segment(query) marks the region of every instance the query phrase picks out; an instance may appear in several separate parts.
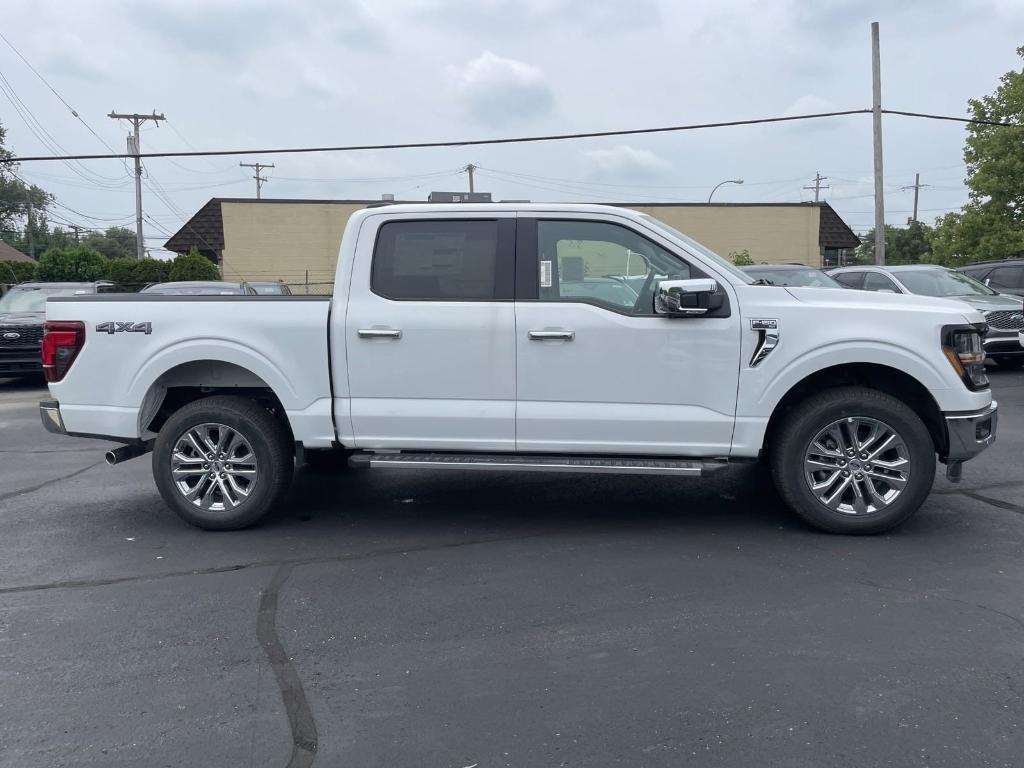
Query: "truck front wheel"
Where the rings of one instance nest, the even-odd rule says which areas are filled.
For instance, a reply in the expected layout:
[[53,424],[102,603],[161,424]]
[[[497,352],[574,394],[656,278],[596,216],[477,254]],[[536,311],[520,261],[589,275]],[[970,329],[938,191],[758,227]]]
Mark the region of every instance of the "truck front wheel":
[[774,482],[784,501],[806,522],[824,531],[847,534],[874,534],[894,528],[909,519],[923,503],[931,489],[935,472],[935,448],[926,426],[913,410],[896,398],[874,389],[853,386],[828,389],[802,402],[789,413],[775,434],[769,451]]
[[207,530],[229,530],[243,528],[256,522],[280,499],[289,487],[294,467],[294,459],[286,430],[266,409],[253,400],[230,396],[214,396],[188,403],[171,416],[160,431],[154,445],[152,464],[155,481],[164,501],[186,522]]

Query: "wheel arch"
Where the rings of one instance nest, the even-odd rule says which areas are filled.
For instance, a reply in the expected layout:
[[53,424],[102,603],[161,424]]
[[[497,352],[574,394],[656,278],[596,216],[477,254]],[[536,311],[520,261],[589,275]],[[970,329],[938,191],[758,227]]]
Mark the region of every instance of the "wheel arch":
[[157,432],[171,415],[185,405],[200,399],[216,395],[235,395],[260,402],[269,411],[282,420],[286,427],[290,428],[285,408],[277,391],[268,381],[247,367],[237,363],[214,359],[194,359],[171,366],[154,378],[146,389],[139,411],[139,435]]
[[917,379],[904,371],[882,364],[858,362],[830,366],[811,373],[791,386],[779,401],[770,416],[761,447],[762,452],[768,450],[779,427],[793,408],[808,397],[825,389],[849,385],[865,386],[891,395],[899,399],[914,411],[924,422],[938,454],[943,456],[948,448],[948,438],[941,409],[931,392]]

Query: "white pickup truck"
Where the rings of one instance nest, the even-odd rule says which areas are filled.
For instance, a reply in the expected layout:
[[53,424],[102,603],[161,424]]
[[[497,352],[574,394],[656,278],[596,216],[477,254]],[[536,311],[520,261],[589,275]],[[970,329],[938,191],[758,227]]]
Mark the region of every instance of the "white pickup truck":
[[117,440],[126,444],[107,455],[110,464],[152,451],[152,473],[165,502],[188,522],[207,529],[239,528],[255,522],[286,495],[296,461],[318,448],[347,452],[350,467],[615,473],[702,476],[729,463],[766,459],[783,500],[809,524],[837,533],[876,533],[900,524],[917,510],[932,489],[937,455],[951,477],[995,439],[997,415],[983,364],[983,317],[962,303],[923,297],[760,284],[691,239],[648,215],[594,204],[383,205],[353,214],[342,238],[333,296],[185,296],[104,294],[49,299],[42,357],[52,399],[40,403],[42,423],[52,432]]

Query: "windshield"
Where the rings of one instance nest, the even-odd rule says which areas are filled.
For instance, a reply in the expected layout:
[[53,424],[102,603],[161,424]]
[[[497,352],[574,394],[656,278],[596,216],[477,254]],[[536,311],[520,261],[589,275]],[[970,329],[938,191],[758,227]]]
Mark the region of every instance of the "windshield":
[[944,269],[923,269],[919,270],[898,271],[894,274],[911,293],[936,297],[955,297],[979,295],[986,296],[997,295],[997,292],[968,276],[960,273]]
[[750,277],[764,279],[777,286],[794,286],[840,288],[844,287],[833,279],[819,270],[811,268],[801,269],[773,270],[760,270],[756,268],[748,268],[744,270]]
[[58,287],[50,287],[48,288],[14,288],[0,299],[0,314],[9,313],[44,313],[47,296],[68,296],[75,295],[75,289]]
[[714,252],[663,222],[647,214],[640,214],[646,222],[684,243],[686,246],[709,259],[745,284],[749,284],[754,281],[750,276]]

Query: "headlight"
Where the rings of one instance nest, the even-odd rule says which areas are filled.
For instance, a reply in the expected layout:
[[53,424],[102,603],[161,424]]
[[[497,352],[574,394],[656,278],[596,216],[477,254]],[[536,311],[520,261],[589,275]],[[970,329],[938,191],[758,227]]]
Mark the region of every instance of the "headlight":
[[943,350],[949,362],[970,390],[980,390],[989,386],[989,381],[984,364],[985,354],[982,342],[982,332],[974,327],[961,327],[946,330]]

